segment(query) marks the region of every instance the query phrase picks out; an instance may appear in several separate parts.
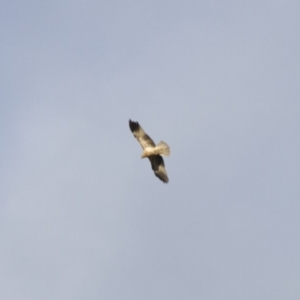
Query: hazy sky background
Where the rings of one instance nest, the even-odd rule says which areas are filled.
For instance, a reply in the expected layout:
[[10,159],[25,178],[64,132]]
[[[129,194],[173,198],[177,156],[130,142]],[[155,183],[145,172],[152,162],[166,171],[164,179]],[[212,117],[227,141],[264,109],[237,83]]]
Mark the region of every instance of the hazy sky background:
[[[59,299],[150,300],[164,299],[247,300],[300,300],[300,294],[300,53],[300,1],[188,1],[0,1],[0,66],[1,70],[0,155],[0,298],[7,300]],[[129,129],[128,118],[139,122],[155,142],[166,141],[171,147],[171,156],[165,160],[170,182],[166,186],[154,176],[149,161],[140,159],[142,150]]]

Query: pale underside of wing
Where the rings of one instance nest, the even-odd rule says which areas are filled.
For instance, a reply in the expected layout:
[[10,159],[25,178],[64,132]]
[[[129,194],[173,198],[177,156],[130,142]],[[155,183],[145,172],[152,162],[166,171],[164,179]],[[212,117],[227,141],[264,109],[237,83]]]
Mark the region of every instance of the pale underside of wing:
[[134,136],[139,142],[143,149],[148,148],[155,147],[155,143],[154,142],[145,132],[139,124],[140,123],[136,122],[129,120],[129,126]]

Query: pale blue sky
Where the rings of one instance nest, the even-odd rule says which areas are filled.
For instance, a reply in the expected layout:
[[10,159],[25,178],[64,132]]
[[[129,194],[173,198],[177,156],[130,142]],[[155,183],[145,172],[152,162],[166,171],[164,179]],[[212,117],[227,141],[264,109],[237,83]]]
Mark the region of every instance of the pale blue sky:
[[[7,300],[59,299],[150,300],[164,299],[296,300],[300,299],[300,90],[300,2],[296,1],[0,1],[0,60],[1,72],[0,165],[0,298]],[[155,142],[165,141],[171,146],[171,156],[165,160],[170,182],[166,186],[155,177],[147,160],[141,160],[141,149],[128,127],[129,118],[139,122]]]

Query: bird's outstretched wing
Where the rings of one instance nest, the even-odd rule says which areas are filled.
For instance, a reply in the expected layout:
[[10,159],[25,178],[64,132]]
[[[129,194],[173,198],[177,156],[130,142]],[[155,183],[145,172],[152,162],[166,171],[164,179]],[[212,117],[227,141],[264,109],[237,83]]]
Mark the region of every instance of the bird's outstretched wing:
[[163,158],[159,155],[154,155],[156,156],[150,156],[149,159],[151,163],[151,165],[155,175],[162,181],[167,184],[169,180],[168,177],[165,167]]
[[148,147],[155,147],[155,143],[153,141],[145,132],[139,124],[140,123],[129,120],[129,126],[135,138],[138,140],[142,147],[144,149]]

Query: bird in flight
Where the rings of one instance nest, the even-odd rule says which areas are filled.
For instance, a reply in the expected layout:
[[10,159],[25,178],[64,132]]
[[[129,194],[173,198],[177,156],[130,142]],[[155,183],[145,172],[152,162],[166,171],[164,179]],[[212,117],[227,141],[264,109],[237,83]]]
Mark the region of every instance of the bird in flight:
[[143,158],[148,157],[150,161],[152,169],[154,173],[159,179],[165,183],[168,183],[169,179],[165,168],[164,161],[161,155],[168,156],[170,155],[170,148],[165,142],[161,141],[159,144],[155,145],[154,141],[147,135],[138,122],[136,122],[129,120],[129,126],[134,136],[138,141],[143,148],[143,152],[141,156]]

